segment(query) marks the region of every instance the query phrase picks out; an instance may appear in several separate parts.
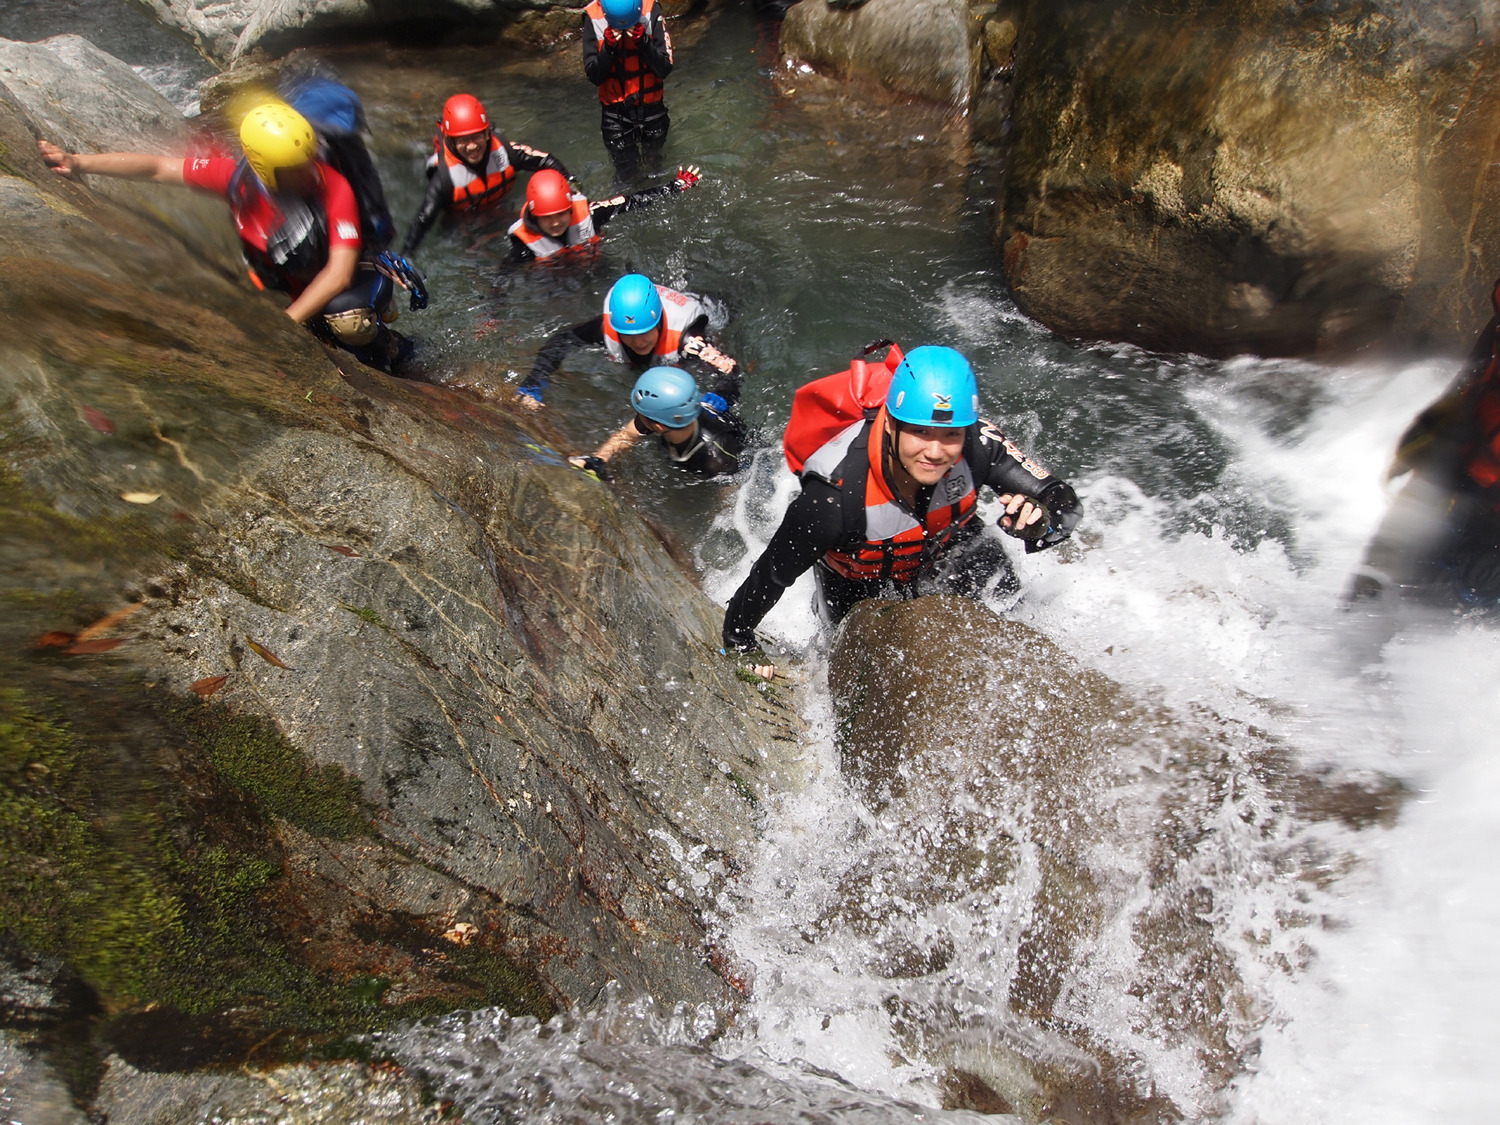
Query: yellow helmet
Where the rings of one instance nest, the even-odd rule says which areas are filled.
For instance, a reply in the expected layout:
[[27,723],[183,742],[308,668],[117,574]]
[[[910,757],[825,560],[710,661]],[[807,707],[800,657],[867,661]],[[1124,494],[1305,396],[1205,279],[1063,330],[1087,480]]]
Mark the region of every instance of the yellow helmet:
[[289,105],[274,101],[259,105],[246,115],[240,126],[240,140],[249,165],[266,186],[275,191],[277,187],[276,173],[278,169],[297,167],[315,158],[317,151],[317,137],[306,119]]

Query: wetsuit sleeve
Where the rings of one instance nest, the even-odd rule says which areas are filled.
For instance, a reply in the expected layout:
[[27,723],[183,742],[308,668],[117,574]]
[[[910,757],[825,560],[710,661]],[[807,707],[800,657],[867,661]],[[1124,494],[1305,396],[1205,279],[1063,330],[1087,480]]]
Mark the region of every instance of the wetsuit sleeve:
[[413,253],[428,231],[442,213],[452,195],[452,182],[445,165],[440,161],[429,177],[427,190],[422,203],[411,223],[402,246],[402,255],[409,255]]
[[792,502],[771,541],[731,599],[725,613],[722,636],[725,647],[743,651],[756,647],[755,629],[785,591],[825,553],[839,544],[843,534],[842,501],[837,489],[818,478],[809,476],[804,482],[803,491]]
[[641,49],[642,58],[647,67],[659,78],[664,79],[670,74],[674,65],[674,58],[670,39],[661,10],[658,8],[653,11],[649,33],[644,37]]
[[551,375],[556,371],[571,350],[586,345],[604,346],[603,319],[602,315],[590,321],[557,331],[544,342],[535,359],[531,373],[527,381],[518,391],[540,402]]
[[608,45],[600,42],[595,32],[593,20],[585,13],[582,18],[582,50],[585,75],[593,85],[598,86],[610,77],[615,65],[614,49]]
[[508,158],[512,164],[521,169],[532,172],[549,169],[558,171],[566,179],[572,179],[562,162],[550,154],[521,143],[512,143],[501,136],[500,141],[506,150]]
[[1023,452],[991,423],[982,421],[972,433],[971,449],[966,452],[977,481],[988,485],[998,493],[1023,493],[1041,500],[1049,512],[1049,528],[1039,539],[1026,539],[1026,552],[1031,553],[1052,546],[1068,537],[1082,517],[1082,505],[1075,491],[1068,483],[1057,478]]
[[618,195],[606,200],[591,204],[591,215],[596,226],[601,226],[610,221],[617,214],[645,209],[661,199],[680,190],[675,182],[624,195]]
[[535,260],[536,256],[535,252],[520,239],[514,235],[510,235],[510,261],[516,263],[522,263]]

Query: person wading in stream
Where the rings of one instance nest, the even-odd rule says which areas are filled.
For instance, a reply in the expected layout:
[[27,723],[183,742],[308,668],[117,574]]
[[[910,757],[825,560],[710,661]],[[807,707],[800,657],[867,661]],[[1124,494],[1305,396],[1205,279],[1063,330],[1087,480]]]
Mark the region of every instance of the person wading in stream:
[[434,150],[427,160],[428,188],[420,208],[411,223],[402,246],[402,254],[412,254],[436,220],[448,211],[471,212],[502,200],[521,170],[533,172],[554,171],[566,182],[568,174],[563,164],[549,153],[509,141],[495,130],[483,105],[470,94],[454,94],[445,102],[434,142]]
[[549,259],[563,252],[580,247],[594,248],[602,240],[602,227],[618,214],[645,209],[666,196],[686,191],[702,179],[698,166],[686,166],[679,169],[670,183],[592,203],[584,195],[573,191],[561,173],[550,171],[537,172],[530,180],[521,216],[509,229],[512,249],[511,260],[517,262]]
[[[801,477],[802,491],[790,504],[779,528],[726,609],[722,635],[725,651],[767,679],[775,672],[760,650],[753,630],[799,575],[814,567],[822,612],[835,624],[861,599],[945,592],[977,597],[992,580],[1005,591],[1019,588],[1000,540],[983,536],[976,515],[977,487],[988,484],[1004,506],[998,524],[1005,533],[1025,540],[1028,553],[1067,539],[1083,514],[1075,490],[1027,457],[990,423],[980,419],[976,378],[967,360],[953,348],[921,346],[903,357],[893,345],[882,370],[867,368],[861,357],[848,371],[802,388],[785,439],[788,461]],[[812,406],[821,388],[845,395],[852,386],[855,421]],[[883,404],[861,416],[859,406],[880,400],[868,392],[890,377]]]
[[532,409],[540,409],[549,379],[570,351],[581,346],[603,346],[612,360],[641,368],[679,364],[690,360],[726,377],[737,371],[737,362],[705,340],[711,313],[702,298],[655,285],[642,274],[626,274],[608,291],[601,316],[556,332],[545,341],[536,358],[529,379],[517,391],[518,402]]
[[377,264],[395,260],[389,254],[370,261],[364,256],[359,206],[350,181],[320,158],[318,137],[307,119],[285,103],[272,101],[250,110],[239,127],[243,159],[215,155],[176,157],[133,152],[71,154],[44,140],[37,141],[44,160],[60,175],[92,174],[198,187],[226,198],[256,287],[290,294],[287,316],[371,365],[392,372],[405,359],[407,342],[382,322],[394,318],[392,276]]
[[740,394],[740,378],[737,368],[722,376],[713,391],[703,395],[692,375],[678,368],[662,366],[649,369],[639,377],[629,397],[636,416],[612,435],[592,455],[570,457],[570,463],[604,480],[606,463],[645,436],[656,434],[670,462],[682,469],[710,477],[735,472],[740,466],[747,428],[731,411]]
[[655,0],[594,0],[585,7],[582,22],[582,50],[585,75],[598,89],[603,140],[622,183],[635,178],[643,161],[653,168],[660,158],[671,122],[663,100],[664,80],[674,67],[671,40]]

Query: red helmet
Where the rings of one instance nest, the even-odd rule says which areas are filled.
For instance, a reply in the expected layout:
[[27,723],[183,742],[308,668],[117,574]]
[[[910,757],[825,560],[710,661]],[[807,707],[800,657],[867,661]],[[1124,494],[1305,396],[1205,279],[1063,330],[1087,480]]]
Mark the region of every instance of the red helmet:
[[445,102],[439,124],[444,135],[450,137],[470,135],[488,130],[490,126],[490,121],[482,104],[470,94],[458,94],[451,97]]
[[550,215],[569,210],[572,205],[572,193],[566,178],[559,172],[552,169],[545,169],[535,173],[529,181],[526,194],[526,201],[532,215]]

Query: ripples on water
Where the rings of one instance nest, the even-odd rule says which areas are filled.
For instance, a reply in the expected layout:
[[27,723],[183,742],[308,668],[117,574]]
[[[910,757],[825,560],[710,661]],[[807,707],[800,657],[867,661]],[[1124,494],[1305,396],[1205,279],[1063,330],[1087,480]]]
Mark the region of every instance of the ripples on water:
[[[743,408],[768,445],[736,487],[686,480],[643,447],[622,464],[620,492],[670,524],[696,551],[708,593],[724,602],[770,535],[795,488],[774,447],[794,388],[877,337],[956,344],[977,364],[986,408],[1027,449],[1079,485],[1089,512],[1074,546],[1016,561],[1026,592],[1012,611],[1084,663],[1171,707],[1221,715],[1232,758],[1237,730],[1253,726],[1287,742],[1307,764],[1395,775],[1416,792],[1391,830],[1261,821],[1260,797],[1241,769],[1196,876],[1212,894],[1211,924],[1255,998],[1259,1045],[1225,1102],[1191,1053],[1150,1025],[1115,987],[1135,969],[1129,911],[1073,988],[1072,1012],[1191,1117],[1216,1113],[1240,1122],[1487,1120],[1500,985],[1489,951],[1500,925],[1493,795],[1500,663],[1491,632],[1465,619],[1392,628],[1341,612],[1338,596],[1386,502],[1380,478],[1398,432],[1452,374],[1442,362],[1390,368],[1240,360],[1223,363],[1060,341],[1021,316],[1003,293],[989,236],[995,172],[932,116],[844,105],[805,76],[773,88],[774,49],[765,29],[734,10],[683,28],[667,97],[674,119],[667,160],[702,164],[706,182],[646,213],[617,218],[593,269],[508,271],[496,263],[512,213],[435,229],[417,257],[433,279],[434,308],[401,324],[424,341],[432,378],[503,396],[549,331],[594,316],[609,282],[628,268],[724,299],[734,313],[722,343],[751,370]],[[897,876],[905,847],[845,786],[815,690],[810,785],[771,810],[759,853],[713,920],[754,981],[751,1000],[732,1028],[715,1012],[658,1013],[644,1000],[540,1028],[490,1012],[462,1014],[393,1033],[383,1044],[479,1121],[888,1121],[968,1119],[936,1110],[944,1027],[917,1028],[894,1010],[870,943],[967,924],[973,946],[904,988],[937,996],[930,1007],[1004,1024],[1008,958],[1034,888],[1023,877],[992,901],[934,902],[873,935],[825,923],[829,891],[875,858]],[[418,204],[434,115],[446,93],[470,89],[511,137],[557,152],[595,199],[612,189],[592,94],[570,56],[498,64],[490,52],[332,52],[329,59],[367,98],[392,207],[403,226]],[[13,1],[0,32],[20,38],[81,29],[186,104],[202,63],[111,4]],[[559,445],[586,449],[623,419],[624,370],[583,351],[554,385],[548,422]],[[821,685],[823,649],[804,579],[766,622],[811,685]]]

